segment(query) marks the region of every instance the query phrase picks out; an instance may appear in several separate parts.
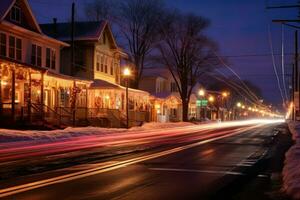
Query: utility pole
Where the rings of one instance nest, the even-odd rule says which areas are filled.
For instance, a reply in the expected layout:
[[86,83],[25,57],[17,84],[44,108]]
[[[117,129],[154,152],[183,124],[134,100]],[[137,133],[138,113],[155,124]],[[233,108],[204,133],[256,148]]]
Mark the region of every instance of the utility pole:
[[[299,101],[294,104],[298,103],[297,107],[295,104],[295,119],[297,119],[298,116],[299,118],[299,110],[300,106],[299,95],[299,76],[298,59],[298,30],[295,30],[295,40],[294,38],[295,44],[295,66],[294,64],[295,72],[295,91],[298,96],[297,98],[294,97],[294,100],[297,99]],[[299,109],[296,109],[297,108]]]
[[[292,99],[294,104],[293,109],[293,114],[292,118],[295,120],[300,120],[300,113],[299,108],[300,110],[300,104],[299,83],[299,79],[298,58],[298,32],[299,31],[295,30],[294,43],[295,41],[295,59],[293,67],[293,74],[292,78],[293,82],[292,87],[292,91],[293,91],[291,99]],[[300,29],[299,25],[291,24],[294,23],[300,23],[300,1],[297,1],[299,2],[293,5],[289,5],[267,6],[266,9],[276,9],[295,8],[299,8],[298,15],[298,19],[280,19],[272,20],[272,22],[279,23],[283,26],[283,25],[296,29]],[[282,45],[282,58],[283,60],[283,49],[284,47]],[[282,59],[282,65],[285,63]],[[282,38],[283,36],[283,31],[282,33]]]
[[75,47],[74,43],[75,27],[75,4],[73,1],[72,6],[71,23],[71,66],[70,73],[71,75],[75,75]]

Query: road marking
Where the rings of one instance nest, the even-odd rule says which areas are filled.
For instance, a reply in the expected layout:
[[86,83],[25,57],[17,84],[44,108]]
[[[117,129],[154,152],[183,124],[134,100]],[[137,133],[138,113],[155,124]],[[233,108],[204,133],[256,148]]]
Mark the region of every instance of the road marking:
[[263,178],[269,178],[269,176],[264,174],[260,174],[256,177]]
[[243,173],[230,171],[222,171],[206,170],[202,170],[188,169],[184,169],[168,168],[149,168],[150,170],[159,171],[163,171],[184,172],[188,172],[205,173],[217,174],[230,175],[244,175]]
[[249,167],[253,166],[250,164],[238,163],[237,166]]
[[106,172],[121,168],[130,165],[135,164],[152,159],[172,154],[198,146],[218,140],[237,135],[262,125],[256,125],[256,126],[237,129],[235,132],[217,137],[204,140],[194,143],[178,147],[149,155],[142,156],[135,158],[123,161],[118,162],[114,164],[109,164],[105,166],[98,167],[91,169],[60,176],[30,183],[28,183],[3,189],[0,190],[0,198],[27,191],[47,186],[59,183],[61,183],[86,177]]

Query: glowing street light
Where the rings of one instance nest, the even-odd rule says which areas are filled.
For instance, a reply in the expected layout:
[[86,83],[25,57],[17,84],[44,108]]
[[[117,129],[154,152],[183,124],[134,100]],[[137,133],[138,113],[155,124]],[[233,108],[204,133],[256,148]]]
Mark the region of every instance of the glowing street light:
[[226,98],[227,97],[229,96],[229,93],[227,92],[222,92],[222,97]]
[[199,96],[203,96],[201,97],[205,96],[205,90],[204,89],[200,89],[199,92]]
[[131,76],[131,72],[130,68],[126,67],[123,72],[123,75],[126,82],[126,123],[127,121],[126,125],[128,129],[129,127],[129,108],[128,93],[128,87],[129,77]]
[[208,102],[214,102],[215,100],[216,99],[212,96],[209,96],[208,100],[210,101]]
[[238,106],[239,108],[243,106],[242,105],[241,102],[238,102],[237,104],[237,108]]

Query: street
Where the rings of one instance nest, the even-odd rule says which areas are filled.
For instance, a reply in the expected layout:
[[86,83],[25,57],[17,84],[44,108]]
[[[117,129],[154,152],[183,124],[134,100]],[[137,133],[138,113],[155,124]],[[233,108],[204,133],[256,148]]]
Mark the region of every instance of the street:
[[[144,150],[105,158],[99,161],[95,160],[67,167],[29,175],[14,179],[10,178],[1,183],[0,196],[4,199],[24,200],[41,199],[130,199],[197,199],[201,198],[208,199],[225,185],[229,184],[237,178],[245,175],[246,170],[254,166],[260,159],[264,157],[270,147],[270,142],[274,134],[274,128],[280,124],[276,123],[261,123],[228,127],[211,130],[209,134],[204,130],[190,134],[172,136],[150,140],[144,137],[145,143],[134,144],[150,147]],[[125,145],[121,143],[110,147],[119,149]],[[204,132],[210,137],[198,137]],[[97,152],[99,147],[90,149]],[[44,157],[37,157],[39,161]]]

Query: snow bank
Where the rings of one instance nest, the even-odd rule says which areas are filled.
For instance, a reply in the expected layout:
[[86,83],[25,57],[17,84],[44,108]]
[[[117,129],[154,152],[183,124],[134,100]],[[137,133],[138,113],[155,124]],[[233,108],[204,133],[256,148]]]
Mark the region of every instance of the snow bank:
[[109,134],[119,134],[131,132],[131,133],[135,132],[138,133],[141,131],[160,129],[171,128],[175,128],[194,125],[193,123],[185,122],[179,122],[177,123],[146,123],[140,127],[134,127],[129,129],[115,128],[88,127],[79,127],[77,128],[69,127],[63,130],[39,131],[41,130],[28,130],[24,131],[18,130],[0,129],[0,143],[7,142],[25,141],[36,140],[44,141],[45,140],[56,140],[67,139],[75,137],[90,136],[101,136]]
[[300,163],[300,123],[298,122],[289,122],[288,124],[290,131],[292,134],[295,141],[295,145],[292,146],[288,151],[285,156],[286,156],[283,171],[283,184],[284,182],[283,188],[286,192],[289,195],[294,199],[300,199],[300,167],[299,169]]

